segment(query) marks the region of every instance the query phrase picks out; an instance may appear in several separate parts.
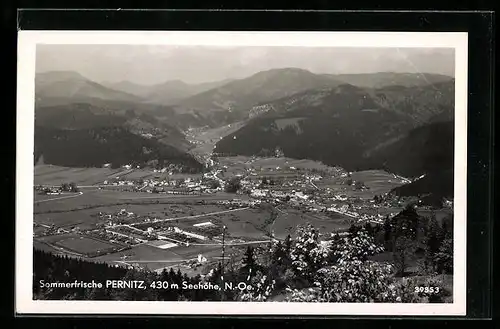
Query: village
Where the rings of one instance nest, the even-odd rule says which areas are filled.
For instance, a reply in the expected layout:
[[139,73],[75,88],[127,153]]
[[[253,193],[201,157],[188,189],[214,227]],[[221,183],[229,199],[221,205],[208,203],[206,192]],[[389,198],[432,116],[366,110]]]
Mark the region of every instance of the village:
[[[271,211],[276,211],[286,219],[290,211],[322,222],[349,221],[335,232],[341,234],[346,231],[350,224],[382,224],[387,216],[394,217],[408,202],[418,202],[418,199],[397,197],[386,192],[378,194],[374,183],[366,183],[355,174],[336,167],[318,168],[305,168],[279,160],[282,155],[276,154],[274,163],[263,165],[261,159],[254,157],[239,160],[213,157],[207,160],[205,172],[195,175],[184,175],[172,172],[168,168],[150,169],[151,175],[137,177],[133,174],[135,169],[124,165],[121,173],[93,185],[95,189],[120,193],[129,193],[132,199],[150,198],[154,200],[172,200],[165,210],[156,213],[149,211],[156,207],[144,205],[143,210],[131,210],[127,206],[115,211],[100,211],[94,214],[95,221],[92,227],[83,229],[79,227],[60,227],[35,223],[34,237],[42,241],[46,239],[57,241],[56,237],[79,236],[92,244],[97,241],[110,244],[98,250],[90,249],[84,256],[106,261],[119,262],[124,266],[143,267],[145,261],[128,259],[147,256],[132,256],[144,246],[165,252],[172,252],[174,261],[179,253],[183,255],[177,263],[192,269],[217,260],[216,255],[220,255],[223,241],[230,245],[260,244],[278,240],[272,231],[274,220]],[[76,195],[84,187],[67,181],[59,186],[36,186],[35,190],[42,195],[54,195],[63,194]],[[231,223],[240,221],[241,215],[261,232],[256,236],[235,230]],[[50,243],[65,250],[76,250],[74,241],[64,246],[62,242]],[[402,184],[409,182],[405,178],[394,175],[386,174],[389,179]],[[245,212],[252,211],[268,218],[261,223]],[[136,169],[141,173],[146,169]]]

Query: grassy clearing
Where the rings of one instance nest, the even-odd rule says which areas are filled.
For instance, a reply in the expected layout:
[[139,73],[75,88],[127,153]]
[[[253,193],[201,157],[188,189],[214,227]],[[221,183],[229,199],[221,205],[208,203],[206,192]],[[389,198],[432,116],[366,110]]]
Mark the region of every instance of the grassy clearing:
[[282,157],[274,158],[254,158],[246,156],[235,156],[231,157],[220,157],[219,161],[222,166],[227,166],[226,175],[243,174],[247,168],[252,168],[259,171],[267,171],[276,170],[277,166],[282,169],[288,167],[293,167],[299,169],[305,169],[310,170],[314,169],[321,170],[329,170],[333,168],[319,162],[310,160],[301,160]]
[[[122,261],[133,265],[135,260],[138,265],[145,267],[151,270],[155,270],[180,264],[186,260],[195,258],[200,254],[207,258],[220,257],[222,250],[220,246],[180,246],[167,249],[161,249],[145,244],[143,244],[124,251],[97,257],[93,258],[92,261],[113,263]],[[226,250],[229,254],[233,248],[227,246]]]
[[106,180],[112,180],[116,178],[123,180],[155,179],[168,180],[173,180],[189,178],[194,179],[200,178],[202,174],[173,174],[171,175],[167,172],[154,172],[150,169],[132,169],[128,170],[124,169],[98,168],[74,168],[46,165],[36,165],[34,171],[34,185],[51,185],[58,186],[66,182],[75,182],[76,184],[85,186],[101,184]]
[[76,252],[82,254],[86,255],[100,252],[103,253],[121,248],[123,246],[120,246],[107,242],[92,238],[85,237],[79,236],[73,236],[65,239],[59,240],[54,244],[68,250]]
[[34,184],[51,185],[60,185],[65,182],[74,182],[80,185],[91,185],[100,183],[112,176],[122,171],[122,169],[98,168],[71,168],[48,165],[42,165],[38,166],[35,166],[34,173]]
[[292,209],[283,209],[287,214],[280,213],[273,226],[275,236],[280,239],[284,239],[289,234],[293,237],[296,230],[297,226],[310,224],[321,231],[323,233],[333,232],[348,229],[352,221],[349,217],[338,214],[332,214],[331,218],[320,215],[305,214],[299,211]]
[[400,179],[395,178],[393,174],[378,170],[369,170],[371,171],[356,172],[352,173],[352,181],[361,181],[370,189],[364,190],[356,190],[351,186],[344,184],[346,178],[334,177],[327,177],[316,183],[315,184],[321,188],[329,188],[336,193],[343,194],[352,197],[357,197],[363,199],[371,199],[376,195],[381,195],[390,191],[394,188],[403,185]]

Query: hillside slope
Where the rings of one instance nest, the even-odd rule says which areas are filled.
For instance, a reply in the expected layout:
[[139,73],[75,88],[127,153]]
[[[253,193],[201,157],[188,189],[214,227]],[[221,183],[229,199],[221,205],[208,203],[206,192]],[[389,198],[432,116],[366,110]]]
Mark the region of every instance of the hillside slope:
[[173,124],[166,120],[161,119],[155,116],[153,112],[149,111],[144,111],[130,103],[112,102],[101,101],[96,105],[89,103],[72,103],[63,105],[45,106],[38,106],[35,110],[35,124],[39,126],[56,128],[61,129],[85,129],[121,126],[136,134],[150,134],[157,137],[165,143],[173,146],[182,150],[188,150],[191,146],[180,129],[175,124],[175,120],[170,120]]
[[235,80],[217,88],[198,94],[183,101],[177,105],[187,110],[200,110],[213,111],[222,110],[241,111],[246,110],[259,103],[270,101],[310,89],[314,89],[334,86],[340,83],[329,77],[314,74],[306,70],[294,68],[286,68],[282,69],[274,69],[267,71],[263,71],[243,79]]
[[217,143],[215,152],[219,153],[251,155],[268,153],[272,154],[275,148],[281,148],[287,157],[318,160],[330,165],[339,165],[349,169],[355,169],[361,165],[361,158],[364,150],[374,147],[383,141],[400,134],[412,127],[412,123],[407,116],[381,107],[365,90],[349,85],[341,85],[335,88],[305,92],[270,104],[268,111],[250,120],[248,124],[236,132],[226,137]]
[[412,130],[403,137],[378,149],[365,159],[367,166],[374,167],[383,168],[390,172],[397,173],[406,177],[418,177],[424,174],[428,174],[445,171],[453,168],[454,164],[454,121],[430,123]]
[[90,99],[98,99],[134,102],[143,101],[140,97],[127,93],[109,88],[88,79],[78,73],[69,71],[50,71],[52,72],[37,73],[35,79],[35,96],[37,104],[48,105],[62,98],[70,98],[73,102],[84,101]]
[[45,162],[43,163],[71,167],[100,167],[104,164],[110,163],[115,167],[123,165],[143,166],[147,165],[163,167],[171,165],[182,171],[195,172],[202,170],[202,165],[190,155],[171,146],[161,143],[155,139],[149,139],[132,133],[122,127],[104,127],[88,129],[66,130],[47,127],[35,126],[35,164],[42,155]]
[[[254,107],[252,111],[259,112],[242,128],[218,142],[215,151],[224,154],[241,154],[245,155],[264,154],[272,154],[275,148],[281,148],[287,157],[318,160],[330,165],[339,165],[351,170],[370,167],[379,168],[390,162],[392,172],[408,175],[421,175],[420,169],[428,169],[421,163],[432,160],[428,157],[420,158],[423,154],[407,155],[408,160],[412,163],[407,167],[398,163],[397,155],[405,153],[389,151],[388,144],[397,149],[397,141],[403,139],[410,130],[434,121],[438,123],[453,116],[453,83],[447,82],[440,85],[417,87],[391,87],[374,90],[369,90],[345,84],[332,88],[310,90]],[[444,132],[435,136],[443,139],[441,147],[452,147],[454,141]],[[417,129],[414,142],[426,143],[425,135],[428,131],[419,134]],[[397,158],[388,158],[390,154],[395,154]]]

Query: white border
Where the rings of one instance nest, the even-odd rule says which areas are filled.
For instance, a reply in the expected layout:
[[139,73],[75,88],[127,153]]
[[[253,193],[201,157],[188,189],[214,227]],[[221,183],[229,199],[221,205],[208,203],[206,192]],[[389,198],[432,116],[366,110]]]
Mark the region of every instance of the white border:
[[[47,314],[160,314],[251,315],[392,315],[396,316],[415,315],[465,315],[466,309],[466,191],[467,129],[467,33],[379,32],[212,32],[206,31],[166,32],[150,31],[146,32],[126,31],[19,31],[18,39],[17,122],[16,212],[16,267],[15,298],[16,314],[42,313]],[[455,48],[455,123],[454,268],[453,303],[444,304],[293,303],[195,302],[53,301],[32,301],[33,194],[34,98],[35,60],[36,44],[138,44],[236,46],[296,46],[319,47],[419,47],[423,48],[436,47]]]

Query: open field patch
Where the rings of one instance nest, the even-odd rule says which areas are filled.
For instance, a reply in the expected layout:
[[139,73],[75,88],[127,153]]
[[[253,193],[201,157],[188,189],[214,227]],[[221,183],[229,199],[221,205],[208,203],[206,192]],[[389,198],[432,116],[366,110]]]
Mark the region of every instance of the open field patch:
[[297,226],[311,224],[321,232],[326,233],[344,230],[349,228],[352,222],[352,221],[349,217],[338,214],[332,214],[328,216],[322,215],[305,214],[300,211],[292,209],[284,209],[285,213],[280,213],[273,225],[274,236],[279,239],[284,239],[289,234],[293,237],[296,230]]
[[[185,261],[196,258],[200,254],[207,258],[217,257],[221,255],[222,246],[196,246],[192,245],[188,246],[181,246],[165,249],[158,248],[147,244],[141,244],[143,245],[136,246],[128,250],[93,258],[94,261],[104,262],[112,264],[116,264],[119,262],[124,262],[133,265],[135,264],[152,270],[156,270],[174,265],[177,265]],[[231,246],[226,248],[228,253],[232,250]]]
[[53,185],[57,186],[63,183],[73,182],[79,185],[92,185],[101,183],[110,177],[122,171],[122,169],[98,168],[71,168],[47,165],[42,165],[38,166],[35,166],[34,173],[34,185]]
[[54,243],[56,246],[85,255],[89,257],[100,254],[116,251],[124,247],[119,245],[118,245],[92,238],[81,236],[72,236],[65,239],[61,239]]
[[352,173],[351,178],[353,182],[362,182],[368,189],[357,190],[351,185],[346,185],[347,178],[335,177],[325,177],[314,184],[321,188],[328,188],[335,193],[340,194],[344,194],[349,197],[355,197],[363,199],[372,199],[376,195],[381,195],[390,191],[394,188],[403,185],[401,179],[397,178],[392,174],[378,170],[369,170],[371,171],[355,172]]
[[77,226],[83,229],[91,229],[95,227],[95,224],[102,220],[95,216],[96,212],[94,209],[66,212],[36,214],[34,214],[34,221],[39,224],[50,225],[55,225],[56,227],[67,228],[71,228]]
[[178,262],[184,259],[177,254],[172,252],[171,249],[163,249],[152,246],[145,244],[141,244],[130,249],[93,258],[93,260],[103,262],[112,263],[112,264],[117,262],[122,261],[129,263],[133,263],[135,261],[163,261],[168,262],[176,261]]

